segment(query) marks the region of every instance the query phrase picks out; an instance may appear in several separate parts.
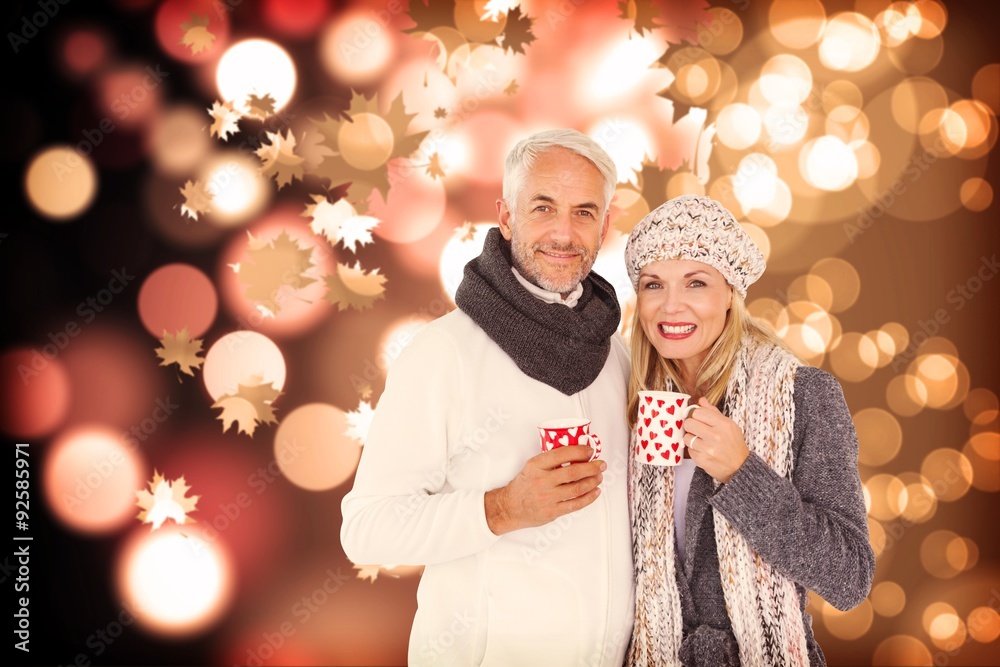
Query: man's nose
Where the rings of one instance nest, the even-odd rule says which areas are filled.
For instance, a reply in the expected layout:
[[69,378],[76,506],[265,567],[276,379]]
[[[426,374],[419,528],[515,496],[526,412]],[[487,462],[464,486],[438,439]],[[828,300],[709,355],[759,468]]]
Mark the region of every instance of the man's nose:
[[565,242],[569,241],[572,236],[572,226],[573,224],[571,211],[557,213],[552,221],[549,233],[550,237],[554,240]]

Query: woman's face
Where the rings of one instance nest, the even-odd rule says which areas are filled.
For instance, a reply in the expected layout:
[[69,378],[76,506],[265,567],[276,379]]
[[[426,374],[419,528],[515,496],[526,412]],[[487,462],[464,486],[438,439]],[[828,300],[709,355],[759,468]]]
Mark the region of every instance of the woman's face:
[[732,299],[732,289],[717,269],[701,262],[689,260],[664,260],[651,262],[641,269],[638,285],[638,314],[645,335],[662,357],[676,360],[690,377],[694,374],[723,330]]

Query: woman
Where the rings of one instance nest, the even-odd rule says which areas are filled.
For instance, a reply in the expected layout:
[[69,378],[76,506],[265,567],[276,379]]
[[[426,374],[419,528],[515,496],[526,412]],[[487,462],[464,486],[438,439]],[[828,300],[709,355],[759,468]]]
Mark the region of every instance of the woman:
[[637,223],[626,246],[626,265],[638,298],[631,334],[632,360],[628,415],[634,432],[639,390],[667,390],[688,393],[700,407],[684,422],[689,458],[674,468],[645,465],[630,459],[630,500],[636,585],[636,617],[626,664],[705,666],[826,665],[805,610],[809,588],[843,611],[858,605],[869,593],[874,567],[857,464],[858,446],[854,427],[839,384],[829,373],[803,365],[778,337],[747,314],[744,303],[747,287],[759,278],[765,267],[763,256],[729,211],[708,197],[682,196],[666,202]]

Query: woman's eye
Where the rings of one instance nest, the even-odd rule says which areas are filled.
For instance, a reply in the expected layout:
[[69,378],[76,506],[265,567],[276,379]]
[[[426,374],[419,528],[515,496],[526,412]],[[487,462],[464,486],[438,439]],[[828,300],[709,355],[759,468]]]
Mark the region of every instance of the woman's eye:
[[707,286],[705,285],[707,284],[700,280],[693,280],[689,285],[689,286],[694,287],[702,287]]
[[659,283],[652,281],[645,283],[642,287],[642,289],[656,289],[660,287]]

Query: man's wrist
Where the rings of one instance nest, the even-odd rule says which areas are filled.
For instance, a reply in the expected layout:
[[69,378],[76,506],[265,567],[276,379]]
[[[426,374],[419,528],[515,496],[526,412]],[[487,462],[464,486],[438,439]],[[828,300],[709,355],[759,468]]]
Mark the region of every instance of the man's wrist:
[[487,524],[490,530],[496,535],[502,535],[511,530],[509,526],[510,519],[506,501],[506,487],[503,487],[486,492],[484,496],[484,507]]

